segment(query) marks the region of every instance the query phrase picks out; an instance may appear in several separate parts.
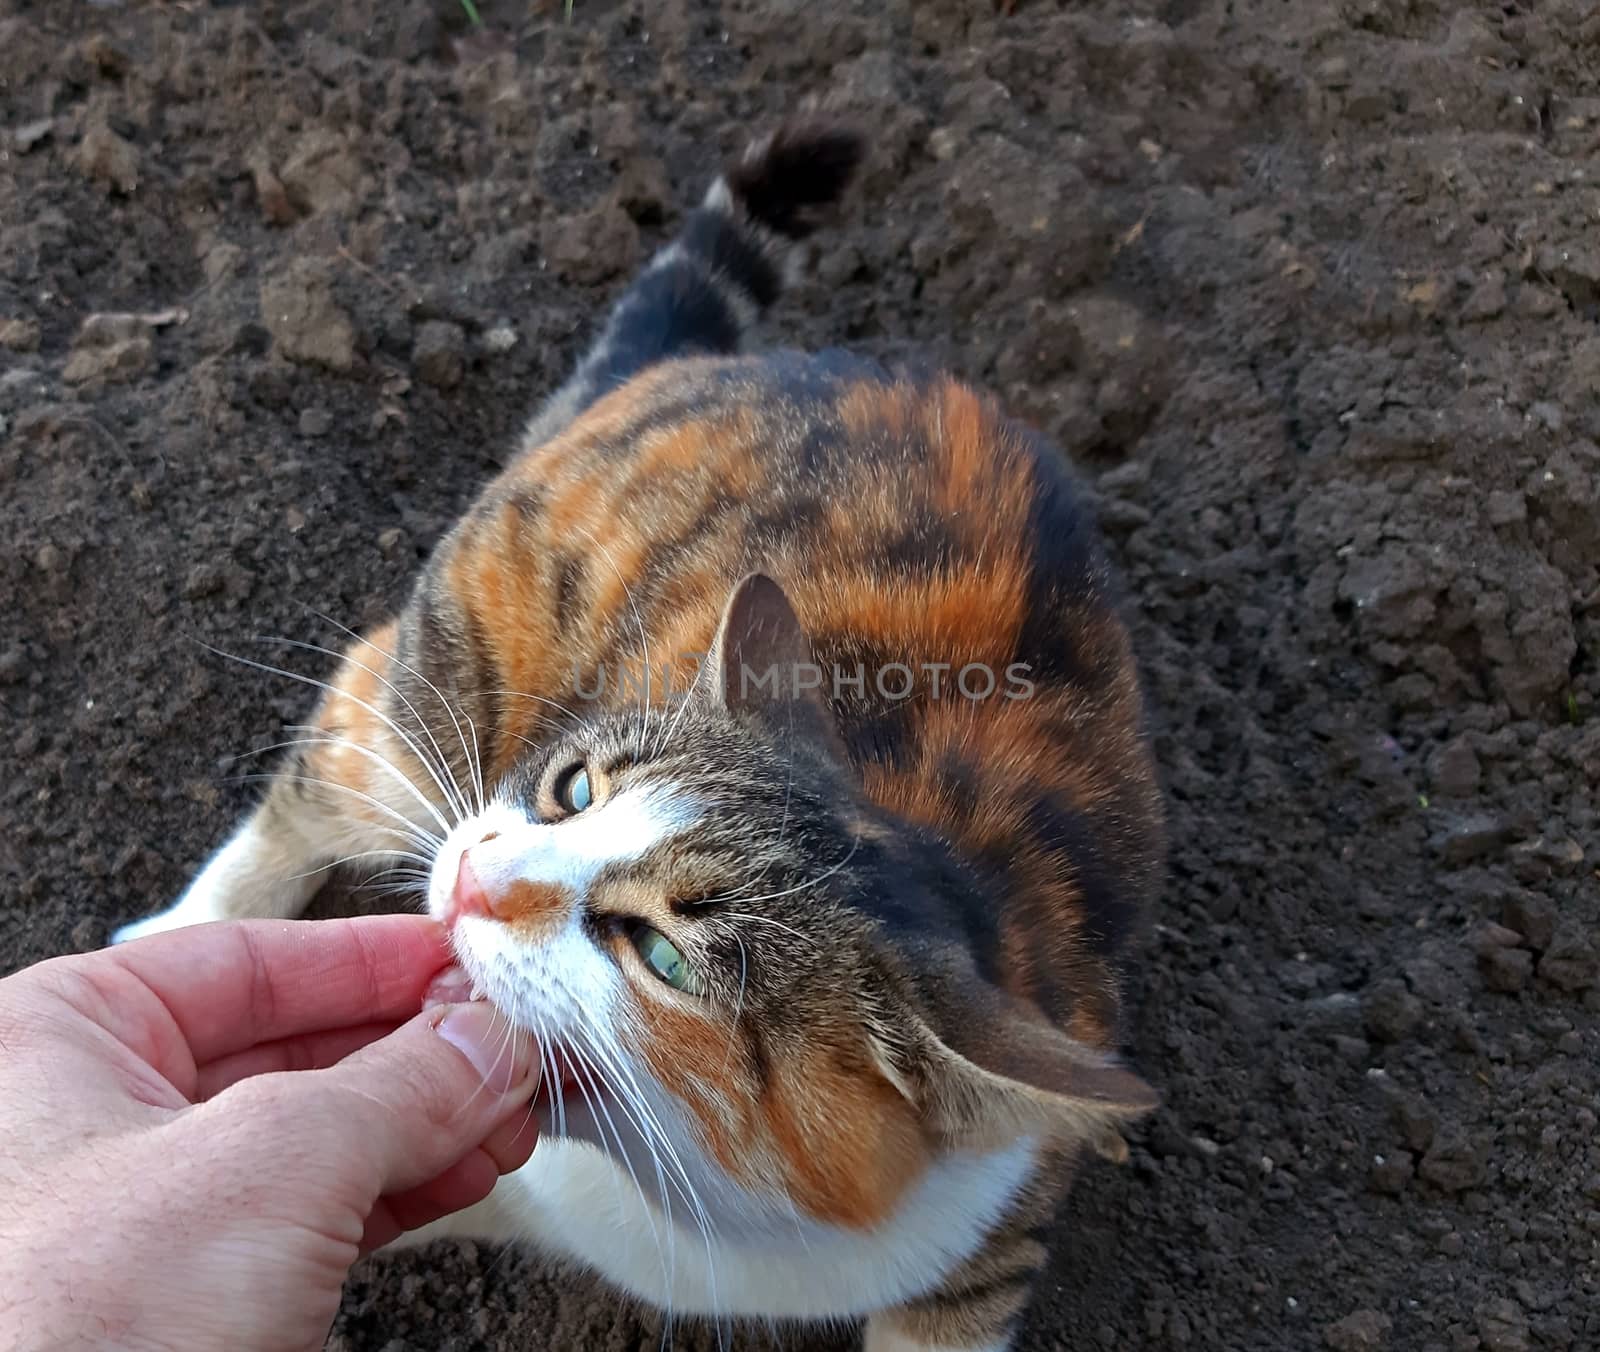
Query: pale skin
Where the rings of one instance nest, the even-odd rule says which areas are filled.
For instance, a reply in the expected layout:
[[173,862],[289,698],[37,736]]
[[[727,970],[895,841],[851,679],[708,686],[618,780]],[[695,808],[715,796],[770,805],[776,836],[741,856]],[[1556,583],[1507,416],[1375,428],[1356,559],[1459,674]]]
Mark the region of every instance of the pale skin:
[[0,1346],[19,1349],[240,1349],[244,1352],[300,1352],[323,1347],[348,1269],[361,1255],[487,1196],[499,1177],[525,1164],[536,1142],[530,1103],[538,1083],[530,1042],[483,1002],[467,1003],[441,927],[422,916],[376,916],[326,922],[227,922],[152,937],[101,952],[54,959],[0,980]]

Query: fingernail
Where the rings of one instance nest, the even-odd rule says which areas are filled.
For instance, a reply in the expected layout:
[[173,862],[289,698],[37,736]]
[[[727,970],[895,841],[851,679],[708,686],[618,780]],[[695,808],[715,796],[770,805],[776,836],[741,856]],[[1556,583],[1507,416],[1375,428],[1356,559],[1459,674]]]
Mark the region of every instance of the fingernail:
[[522,1084],[531,1072],[533,1058],[530,1038],[520,1030],[508,1031],[507,1020],[486,1001],[450,1005],[436,1026],[439,1035],[464,1055],[479,1073],[488,1089],[495,1093],[507,1093]]
[[439,1005],[467,1002],[471,997],[473,986],[471,978],[461,966],[453,964],[441,970],[432,980],[423,995],[423,1007],[428,1008]]

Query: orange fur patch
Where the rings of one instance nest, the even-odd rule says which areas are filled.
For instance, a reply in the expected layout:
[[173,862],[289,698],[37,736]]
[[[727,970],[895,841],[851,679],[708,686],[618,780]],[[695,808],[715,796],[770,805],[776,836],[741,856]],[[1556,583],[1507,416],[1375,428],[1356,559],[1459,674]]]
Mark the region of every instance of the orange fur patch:
[[731,1177],[760,1192],[779,1188],[807,1214],[828,1223],[864,1230],[884,1220],[926,1164],[926,1145],[913,1108],[876,1069],[867,1064],[850,1068],[823,1050],[777,1070],[773,1080],[759,1096],[739,1034],[715,1020],[696,1016],[658,999],[641,997],[636,1002],[640,1040],[635,1050],[646,1058],[660,1083],[695,1117],[703,1147]]
[[[387,813],[362,798],[373,798],[408,816],[415,813],[418,803],[399,777],[403,776],[432,802],[437,797],[426,767],[384,722],[384,714],[406,725],[390,706],[387,673],[397,635],[397,623],[391,621],[345,647],[345,659],[331,683],[335,689],[323,698],[313,725],[328,742],[308,748],[304,760],[306,775],[333,786],[337,809],[385,830],[395,825]],[[415,736],[423,736],[420,728],[411,728]]]
[[939,506],[952,518],[982,531],[984,537],[1007,547],[1009,542],[1020,542],[1032,506],[1033,484],[1028,464],[1015,443],[1014,435],[994,411],[967,387],[948,379],[925,407],[927,435],[937,457]]
[[848,387],[838,402],[837,409],[841,423],[852,441],[862,441],[886,436],[895,441],[905,439],[910,421],[909,399],[906,387],[897,385],[887,386],[871,381],[860,381]]
[[530,932],[542,934],[558,927],[571,913],[577,899],[571,890],[559,885],[537,880],[517,879],[501,892],[486,894],[491,913],[525,938],[530,937]]
[[1009,662],[1025,612],[1027,575],[1021,559],[995,554],[981,569],[959,577],[947,573],[889,576],[856,569],[801,579],[792,598],[802,621],[815,626],[818,616],[834,631],[870,644],[891,659],[916,666],[926,662],[984,663],[998,669]]
[[630,475],[634,482],[653,479],[661,475],[683,475],[698,472],[705,464],[708,442],[706,425],[697,420],[648,433],[636,449]]
[[818,1220],[852,1229],[867,1229],[883,1221],[927,1164],[925,1140],[911,1105],[876,1069],[864,1065],[847,1067],[825,1051],[817,1051],[777,1070],[769,1092],[761,1101],[762,1121],[784,1166],[786,1192],[800,1208]]
[[571,539],[574,543],[584,542],[604,517],[610,500],[609,479],[602,465],[589,474],[567,466],[547,481],[549,493],[545,529],[546,538],[552,540]]
[[660,1084],[683,1103],[699,1123],[703,1147],[732,1178],[750,1180],[750,1160],[741,1146],[747,1134],[742,1104],[748,1102],[750,1090],[744,1075],[744,1057],[737,1030],[691,1013],[664,999],[635,993],[637,1044],[633,1050],[647,1060]]
[[[514,503],[507,501],[493,511],[469,519],[469,527],[454,542],[443,576],[451,597],[489,649],[498,690],[540,694],[570,674],[557,640],[549,590],[539,569],[528,566],[527,523]],[[545,710],[537,701],[501,695],[495,698],[504,732],[489,778],[496,781],[521,752],[523,738],[537,725]]]

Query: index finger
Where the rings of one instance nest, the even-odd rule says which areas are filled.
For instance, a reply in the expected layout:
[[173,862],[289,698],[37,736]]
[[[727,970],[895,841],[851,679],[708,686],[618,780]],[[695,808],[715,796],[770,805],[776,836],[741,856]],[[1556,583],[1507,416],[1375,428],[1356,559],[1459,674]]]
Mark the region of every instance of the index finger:
[[421,915],[381,915],[317,921],[229,921],[200,925],[135,940],[94,955],[94,961],[116,965],[143,984],[165,1007],[199,1065],[267,1041],[371,1022],[404,1020],[418,1011],[429,980],[451,960],[445,932],[436,921]]

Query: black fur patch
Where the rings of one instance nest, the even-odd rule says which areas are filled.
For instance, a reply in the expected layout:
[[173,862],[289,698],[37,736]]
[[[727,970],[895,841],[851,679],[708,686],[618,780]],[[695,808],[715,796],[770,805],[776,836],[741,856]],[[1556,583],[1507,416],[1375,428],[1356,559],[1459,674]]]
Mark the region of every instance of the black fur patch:
[[614,306],[604,329],[575,371],[530,424],[527,437],[535,445],[555,435],[571,419],[648,367],[674,358],[737,352],[748,320],[774,303],[782,289],[781,255],[772,236],[795,240],[812,232],[817,210],[839,198],[863,155],[864,139],[852,130],[816,118],[789,123],[756,145],[722,175],[731,201],[702,205],[689,213],[672,247],[638,275]]
[[764,145],[760,145],[725,174],[730,190],[752,218],[789,239],[804,238],[816,227],[815,210],[836,201],[847,186],[863,156],[866,143],[856,131],[824,120],[800,120],[783,125]]
[[[678,237],[680,247],[745,292],[763,310],[776,300],[781,290],[781,278],[777,268],[744,226],[725,212],[702,206],[691,213]],[[707,276],[700,276],[700,285],[709,289],[714,285]],[[730,351],[738,344],[736,332],[733,345],[718,350]]]
[[699,268],[686,259],[647,271],[634,283],[615,312],[594,366],[589,368],[594,399],[617,388],[645,368],[665,358],[732,352],[739,346],[741,327],[722,293]]
[[1028,816],[1033,838],[1047,850],[1068,862],[1080,896],[1084,935],[1089,951],[1100,958],[1112,957],[1122,950],[1137,920],[1137,911],[1127,896],[1125,886],[1107,865],[1099,842],[1107,824],[1064,805],[1053,796],[1042,796],[1033,806]]

